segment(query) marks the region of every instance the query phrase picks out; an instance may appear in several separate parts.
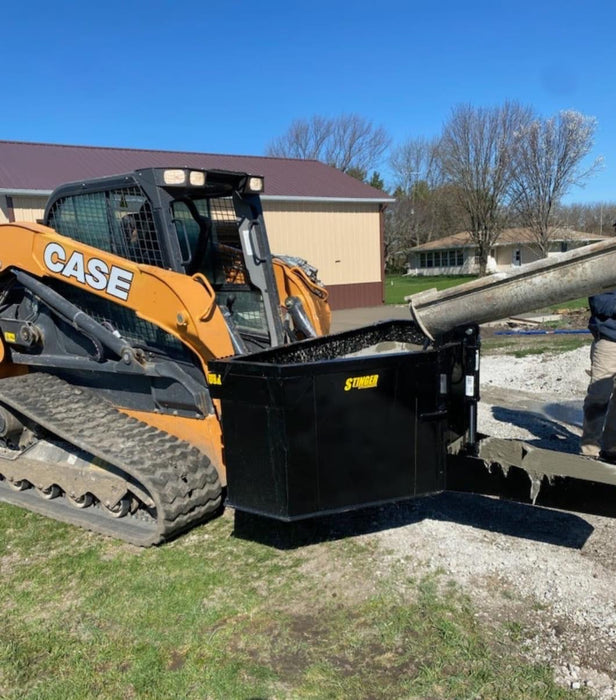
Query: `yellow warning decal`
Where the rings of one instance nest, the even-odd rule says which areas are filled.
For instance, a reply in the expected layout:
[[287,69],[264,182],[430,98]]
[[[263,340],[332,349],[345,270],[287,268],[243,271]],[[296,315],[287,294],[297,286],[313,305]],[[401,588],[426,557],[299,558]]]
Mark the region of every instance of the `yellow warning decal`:
[[14,343],[16,342],[16,334],[12,332],[4,332],[4,337],[7,342]]
[[222,385],[222,379],[220,374],[214,373],[209,372],[207,376],[208,382],[211,385]]
[[344,391],[349,391],[353,389],[368,389],[377,387],[379,376],[378,374],[370,375],[347,378],[345,382]]

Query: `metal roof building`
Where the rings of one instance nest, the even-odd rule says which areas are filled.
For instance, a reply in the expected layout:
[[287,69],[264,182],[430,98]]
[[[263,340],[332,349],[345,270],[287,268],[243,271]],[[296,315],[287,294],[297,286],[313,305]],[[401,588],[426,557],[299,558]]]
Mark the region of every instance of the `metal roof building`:
[[330,291],[330,302],[335,309],[375,305],[383,302],[383,212],[387,203],[393,201],[388,195],[318,161],[232,155],[0,141],[0,223],[15,221],[34,221],[42,217],[47,197],[56,186],[67,182],[127,172],[138,168],[179,166],[233,170],[265,176],[265,193],[262,197],[266,224],[272,252],[305,258],[319,270],[319,275]]

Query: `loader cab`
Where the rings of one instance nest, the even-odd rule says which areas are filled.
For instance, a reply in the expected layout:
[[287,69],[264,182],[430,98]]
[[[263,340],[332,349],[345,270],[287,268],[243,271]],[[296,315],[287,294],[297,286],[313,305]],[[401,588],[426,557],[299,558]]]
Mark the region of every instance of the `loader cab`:
[[203,276],[215,291],[218,304],[224,311],[231,331],[240,337],[248,349],[276,346],[283,342],[284,333],[278,311],[279,303],[259,195],[263,190],[263,178],[237,172],[174,167],[140,169],[128,174],[62,185],[52,193],[45,211],[44,223],[64,235],[140,264],[153,265],[185,274]]

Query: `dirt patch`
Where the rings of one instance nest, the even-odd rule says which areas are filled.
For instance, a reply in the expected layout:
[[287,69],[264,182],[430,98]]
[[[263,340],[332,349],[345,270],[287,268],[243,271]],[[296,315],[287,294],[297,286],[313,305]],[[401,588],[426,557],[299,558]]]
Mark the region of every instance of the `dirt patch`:
[[373,555],[367,550],[363,552],[359,562],[357,557],[350,557],[346,558],[339,556],[332,557],[334,550],[322,545],[311,546],[307,552],[307,558],[300,568],[300,573],[305,582],[303,586],[305,595],[297,600],[295,610],[306,610],[314,605],[314,591],[315,581],[318,580],[323,602],[336,602],[340,604],[353,605],[364,601],[375,593],[381,574],[378,566],[373,566]]
[[171,671],[176,671],[180,670],[184,667],[186,660],[185,653],[174,650],[171,654],[169,660],[167,664],[167,669]]

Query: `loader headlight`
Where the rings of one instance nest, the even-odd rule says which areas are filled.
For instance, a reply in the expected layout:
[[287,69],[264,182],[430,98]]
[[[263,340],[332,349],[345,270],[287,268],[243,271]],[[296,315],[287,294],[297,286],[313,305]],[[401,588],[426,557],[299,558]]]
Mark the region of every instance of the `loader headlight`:
[[191,171],[189,174],[189,181],[190,185],[197,186],[205,186],[205,173],[202,171]]
[[247,184],[247,190],[250,192],[259,193],[263,192],[264,186],[264,181],[262,177],[249,176]]
[[186,180],[186,171],[179,169],[169,169],[163,171],[163,180],[166,185],[180,185],[185,184]]

